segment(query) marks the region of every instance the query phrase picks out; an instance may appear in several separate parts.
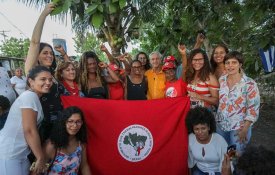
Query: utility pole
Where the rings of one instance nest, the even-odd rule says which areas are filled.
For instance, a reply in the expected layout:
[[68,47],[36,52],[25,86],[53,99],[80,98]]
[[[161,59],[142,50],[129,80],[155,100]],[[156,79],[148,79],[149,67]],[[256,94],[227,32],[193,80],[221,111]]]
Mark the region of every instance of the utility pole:
[[8,37],[9,36],[5,34],[8,32],[11,32],[9,31],[4,30],[0,31],[0,36],[1,34],[4,38],[5,41],[7,36]]

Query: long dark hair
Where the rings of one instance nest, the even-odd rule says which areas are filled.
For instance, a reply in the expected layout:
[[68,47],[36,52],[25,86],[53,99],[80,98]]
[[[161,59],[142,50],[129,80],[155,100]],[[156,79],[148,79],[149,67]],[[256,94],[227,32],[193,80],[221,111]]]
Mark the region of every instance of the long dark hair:
[[66,128],[66,123],[70,117],[74,114],[80,114],[83,123],[80,129],[76,135],[76,139],[82,143],[87,143],[86,126],[83,113],[79,108],[75,106],[72,106],[65,109],[60,113],[58,114],[60,115],[53,125],[52,129],[51,130],[49,140],[54,144],[56,148],[65,148],[68,146],[69,142],[69,135]]
[[46,68],[48,67],[38,65],[38,66],[33,67],[29,72],[27,76],[27,84],[30,88],[30,84],[28,80],[30,79],[34,80],[37,76],[39,73],[43,72],[47,72],[51,73],[50,69]]
[[195,75],[195,71],[192,64],[192,59],[193,61],[194,56],[200,53],[203,55],[204,63],[204,64],[200,71],[199,72],[198,76],[201,81],[207,81],[211,72],[211,70],[208,58],[206,52],[201,49],[196,49],[192,50],[187,61],[187,66],[186,79],[189,84],[192,80],[194,80]]
[[148,55],[144,52],[140,52],[136,55],[135,59],[138,60],[139,55],[143,54],[144,56],[145,54],[146,62],[145,67],[144,65],[145,70],[149,70],[151,67],[150,68],[150,63]]
[[[42,50],[46,47],[49,47],[51,50],[53,54],[53,60],[52,64],[49,69],[50,69],[51,73],[54,74],[54,72],[57,66],[56,60],[55,56],[54,51],[51,45],[47,43],[41,42],[39,48],[39,54],[40,54]],[[38,60],[38,64],[41,64],[39,62]]]
[[212,52],[210,61],[212,72],[216,72],[215,71],[217,67],[217,64],[214,60],[214,56],[215,50],[219,47],[221,47],[225,50],[226,54],[230,51],[229,50],[227,46],[225,44],[221,43],[217,45],[214,47],[214,48]]

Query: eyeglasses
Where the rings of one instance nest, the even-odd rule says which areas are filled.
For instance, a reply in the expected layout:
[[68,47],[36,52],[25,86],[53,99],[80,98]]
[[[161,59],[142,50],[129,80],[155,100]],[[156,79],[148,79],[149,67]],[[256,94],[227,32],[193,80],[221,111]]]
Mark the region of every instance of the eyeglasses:
[[203,62],[204,60],[204,58],[201,58],[197,59],[192,59],[192,62]]
[[67,123],[69,126],[73,126],[75,124],[77,126],[81,126],[83,123],[84,122],[80,120],[76,121],[72,120],[68,120]]

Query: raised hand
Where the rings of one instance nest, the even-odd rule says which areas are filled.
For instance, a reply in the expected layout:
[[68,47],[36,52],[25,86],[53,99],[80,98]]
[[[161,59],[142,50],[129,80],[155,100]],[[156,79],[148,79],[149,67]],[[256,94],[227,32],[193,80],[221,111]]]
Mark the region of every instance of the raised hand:
[[100,49],[101,51],[106,52],[108,51],[105,45],[103,44],[101,44]]
[[178,51],[179,51],[181,55],[185,55],[186,53],[186,46],[183,44],[178,44]]
[[50,14],[54,9],[55,7],[54,3],[50,3],[46,5],[42,13],[43,14],[46,16]]
[[108,66],[105,62],[101,62],[97,65],[101,68],[107,68]]

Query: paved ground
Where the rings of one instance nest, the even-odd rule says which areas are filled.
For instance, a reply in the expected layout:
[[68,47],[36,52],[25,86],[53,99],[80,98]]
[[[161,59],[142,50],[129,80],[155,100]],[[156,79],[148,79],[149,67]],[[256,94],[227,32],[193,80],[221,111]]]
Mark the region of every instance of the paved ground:
[[263,106],[260,111],[260,115],[259,119],[255,124],[252,131],[252,135],[251,142],[250,144],[257,145],[262,145],[268,148],[268,149],[275,150],[275,106]]

